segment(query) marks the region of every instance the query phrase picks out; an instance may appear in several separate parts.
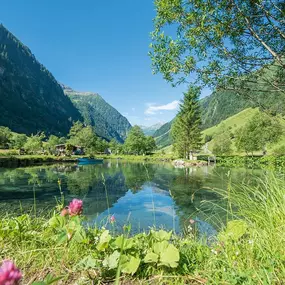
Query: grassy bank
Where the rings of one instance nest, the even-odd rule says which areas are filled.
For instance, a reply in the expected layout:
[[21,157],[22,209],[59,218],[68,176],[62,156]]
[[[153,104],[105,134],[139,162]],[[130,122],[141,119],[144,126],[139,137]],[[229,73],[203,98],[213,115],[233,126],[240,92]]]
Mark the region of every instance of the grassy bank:
[[216,158],[217,164],[221,166],[234,167],[234,166],[247,167],[265,167],[274,168],[279,167],[284,168],[285,166],[285,156],[239,156],[235,155],[237,156],[220,156]]
[[47,155],[15,155],[9,156],[11,155],[6,155],[4,156],[0,156],[0,167],[21,167],[35,165],[50,163],[71,162],[76,162],[78,158],[74,157],[62,157]]
[[[129,235],[131,225],[126,225],[122,228],[116,225],[115,218],[110,218],[109,224],[110,230],[102,228],[83,226],[84,216],[63,217],[59,215],[59,210],[44,217],[34,217],[30,215],[24,215],[17,217],[2,216],[0,220],[0,259],[12,259],[23,272],[23,284],[30,284],[36,280],[44,280],[48,274],[62,278],[57,284],[210,284],[283,284],[285,277],[285,195],[284,181],[271,177],[258,187],[236,186],[229,184],[227,190],[214,190],[228,202],[225,211],[228,217],[228,224],[221,227],[221,231],[216,238],[209,240],[198,238],[194,221],[189,219],[189,226],[183,237],[162,231],[153,231],[132,236]],[[124,234],[117,234],[118,230]]]

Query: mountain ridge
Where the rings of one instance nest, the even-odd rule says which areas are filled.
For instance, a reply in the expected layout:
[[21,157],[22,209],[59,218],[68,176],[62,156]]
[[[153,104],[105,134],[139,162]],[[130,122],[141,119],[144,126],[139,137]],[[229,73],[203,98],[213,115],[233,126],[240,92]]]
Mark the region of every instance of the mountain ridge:
[[98,93],[88,92],[74,91],[71,87],[61,84],[64,92],[71,100],[81,114],[84,120],[84,124],[90,125],[95,128],[95,131],[97,135],[109,141],[114,138],[119,142],[123,143],[127,136],[127,134],[131,127],[131,125],[126,117],[125,117],[112,106],[103,99]]
[[21,133],[31,134],[43,131],[48,134],[65,135],[68,133],[73,121],[83,119],[70,100],[63,92],[55,77],[38,61],[29,48],[20,41],[1,24],[0,25],[0,118],[0,125],[7,126],[12,130]]

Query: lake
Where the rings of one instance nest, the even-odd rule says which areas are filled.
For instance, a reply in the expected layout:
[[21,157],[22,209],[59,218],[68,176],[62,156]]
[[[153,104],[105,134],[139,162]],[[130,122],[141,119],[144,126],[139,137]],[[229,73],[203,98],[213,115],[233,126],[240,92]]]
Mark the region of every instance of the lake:
[[32,207],[35,203],[37,214],[49,212],[56,206],[56,201],[61,198],[58,180],[60,181],[66,204],[74,198],[78,198],[84,200],[84,213],[89,224],[110,227],[109,219],[112,214],[116,219],[115,227],[120,230],[124,224],[131,222],[133,233],[147,230],[152,227],[162,228],[180,233],[189,226],[189,218],[197,220],[198,230],[212,236],[218,230],[221,222],[225,221],[225,212],[220,209],[224,202],[211,189],[216,188],[226,188],[229,180],[229,173],[233,184],[256,184],[256,178],[264,174],[265,170],[238,168],[231,169],[215,166],[210,166],[186,168],[175,168],[170,164],[153,164],[128,162],[119,160],[106,161],[102,164],[81,166],[74,164],[49,165],[12,169],[0,168],[0,211],[16,214],[34,211]]

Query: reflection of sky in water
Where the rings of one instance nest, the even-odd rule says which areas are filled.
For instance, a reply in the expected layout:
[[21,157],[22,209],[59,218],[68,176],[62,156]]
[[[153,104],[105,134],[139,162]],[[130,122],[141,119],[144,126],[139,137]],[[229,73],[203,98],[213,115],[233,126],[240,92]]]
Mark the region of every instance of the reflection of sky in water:
[[105,224],[109,215],[115,215],[117,227],[121,227],[129,221],[132,225],[132,229],[134,232],[142,230],[148,230],[150,226],[155,226],[158,228],[162,228],[179,232],[179,222],[178,217],[175,212],[175,204],[167,191],[163,191],[149,185],[143,185],[143,189],[136,193],[132,193],[130,190],[126,192],[125,196],[121,197],[111,208],[106,210],[102,213],[95,217],[89,216],[89,220],[98,224]]
[[[212,235],[216,231],[211,225],[218,229],[222,221],[226,219],[225,212],[220,209],[224,202],[212,192],[210,188],[217,188],[226,189],[228,184],[228,174],[230,170],[232,183],[244,183],[248,185],[256,185],[256,176],[264,175],[262,170],[230,169],[220,167],[207,167],[180,169],[175,169],[172,165],[133,163],[129,163],[125,161],[106,161],[100,165],[90,165],[79,167],[75,164],[67,164],[11,169],[0,168],[0,211],[18,214],[32,211],[34,203],[34,191],[35,191],[37,210],[41,212],[52,211],[60,197],[58,179],[60,179],[62,190],[64,194],[66,205],[74,198],[84,199],[84,212],[90,223],[110,226],[108,216],[115,214],[117,230],[121,230],[123,225],[129,221],[132,225],[133,232],[147,230],[151,227],[163,228],[179,232],[184,228],[189,226],[189,217],[197,220],[196,227],[202,232]],[[213,208],[207,204],[203,204],[202,201],[211,201],[219,203],[218,207]]]

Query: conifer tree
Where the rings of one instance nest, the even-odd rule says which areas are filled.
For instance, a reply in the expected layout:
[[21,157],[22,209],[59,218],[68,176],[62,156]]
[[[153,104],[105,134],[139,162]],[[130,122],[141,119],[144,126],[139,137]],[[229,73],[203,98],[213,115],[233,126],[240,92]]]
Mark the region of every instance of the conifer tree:
[[171,134],[172,136],[174,149],[179,155],[181,157],[192,160],[193,158],[193,152],[199,150],[201,146],[202,137],[201,132],[201,114],[199,104],[198,102],[200,94],[200,88],[190,86],[188,90],[184,95],[184,99],[181,104],[179,112],[177,116],[171,129]]

